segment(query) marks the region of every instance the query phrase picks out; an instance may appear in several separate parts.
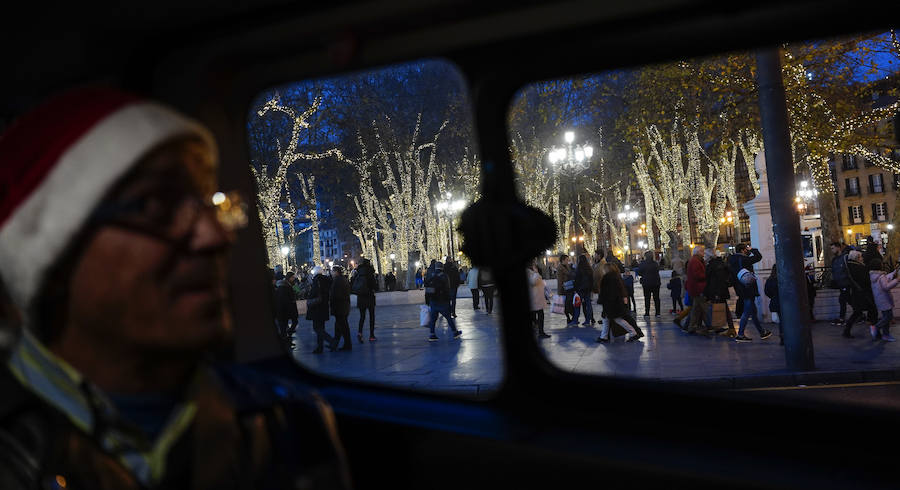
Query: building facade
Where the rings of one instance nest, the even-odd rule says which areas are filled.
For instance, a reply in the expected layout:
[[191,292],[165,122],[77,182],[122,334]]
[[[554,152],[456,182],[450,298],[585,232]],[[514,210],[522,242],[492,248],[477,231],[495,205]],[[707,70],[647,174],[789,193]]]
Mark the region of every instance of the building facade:
[[[882,239],[882,243],[887,243],[889,230],[888,226],[892,221],[895,211],[896,192],[900,183],[900,175],[895,174],[884,168],[876,166],[872,162],[857,155],[836,155],[835,159],[831,162],[835,178],[836,196],[838,203],[839,222],[843,230],[845,242],[852,245],[864,245],[867,235]],[[900,160],[900,154],[895,148],[893,157]]]

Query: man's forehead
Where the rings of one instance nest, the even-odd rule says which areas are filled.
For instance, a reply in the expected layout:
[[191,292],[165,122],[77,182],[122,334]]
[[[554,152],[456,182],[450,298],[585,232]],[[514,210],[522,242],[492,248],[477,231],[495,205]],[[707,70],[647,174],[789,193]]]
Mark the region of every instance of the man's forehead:
[[119,191],[126,191],[131,188],[151,185],[182,186],[204,192],[213,192],[216,188],[216,167],[213,154],[205,143],[198,139],[192,138],[181,138],[164,143],[152,150],[136,164],[134,169],[123,181],[119,187]]

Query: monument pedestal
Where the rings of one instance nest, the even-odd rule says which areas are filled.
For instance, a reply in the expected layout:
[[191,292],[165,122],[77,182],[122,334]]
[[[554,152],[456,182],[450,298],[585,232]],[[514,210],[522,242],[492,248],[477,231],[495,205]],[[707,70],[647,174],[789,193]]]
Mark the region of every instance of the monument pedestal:
[[760,315],[760,321],[771,322],[771,313],[768,308],[769,301],[764,292],[764,286],[766,279],[770,276],[772,266],[776,263],[774,235],[764,153],[760,152],[756,157],[754,162],[759,178],[760,191],[757,197],[744,204],[744,209],[749,218],[751,247],[758,249],[762,255],[762,260],[754,265],[754,271],[758,278],[758,288],[760,296],[757,300],[757,309]]

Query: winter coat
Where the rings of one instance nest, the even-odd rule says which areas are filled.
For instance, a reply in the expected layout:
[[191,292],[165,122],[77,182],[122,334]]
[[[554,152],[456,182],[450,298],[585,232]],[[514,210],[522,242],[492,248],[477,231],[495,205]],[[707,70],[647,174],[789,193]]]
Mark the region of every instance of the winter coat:
[[322,298],[317,304],[310,305],[308,301],[306,320],[326,322],[330,317],[329,301],[331,286],[331,278],[323,274],[317,274],[313,279],[309,295],[307,301],[314,298]]
[[589,295],[593,289],[593,270],[585,263],[576,267],[574,278],[574,282],[575,290],[584,297],[585,294]]
[[478,276],[478,284],[480,288],[490,287],[494,287],[495,283],[492,272],[488,269],[480,269]]
[[871,270],[869,274],[875,305],[878,311],[893,310],[894,304],[891,289],[897,286],[900,282],[900,278],[897,274],[897,269],[890,273],[878,270]]
[[661,280],[659,272],[659,266],[657,262],[651,259],[643,261],[637,268],[637,274],[641,277],[640,282],[645,288],[653,288],[661,286]]
[[330,306],[331,314],[336,317],[344,317],[350,314],[350,285],[349,281],[345,275],[339,274],[334,277],[332,281],[330,293]]
[[564,286],[565,282],[569,281],[574,279],[574,275],[569,265],[565,264],[561,264],[559,267],[557,272],[558,294],[565,295],[566,291]]
[[682,281],[680,277],[672,277],[666,287],[671,291],[671,297],[678,299],[682,298]]
[[624,317],[628,310],[625,303],[626,293],[624,285],[620,277],[616,274],[604,274],[601,282],[601,286],[598,301],[603,307],[603,312],[610,321],[616,318]]
[[277,282],[276,293],[276,313],[277,319],[283,321],[291,318],[295,320],[299,317],[298,313],[293,287],[288,281],[283,279]]
[[444,268],[444,272],[447,276],[449,280],[451,292],[453,292],[457,290],[460,284],[460,275],[458,267],[453,263],[445,264]]
[[600,259],[600,261],[596,263],[592,266],[593,276],[593,293],[598,293],[599,295],[601,281],[604,274],[605,267],[607,263],[605,259]]
[[875,307],[871,282],[866,268],[862,263],[849,259],[847,263],[851,286],[851,305],[854,310],[867,310]]
[[731,275],[731,281],[737,295],[741,298],[754,298],[759,296],[758,287],[756,281],[748,286],[743,285],[738,278],[738,274],[741,269],[747,269],[752,272],[754,264],[762,260],[762,256],[758,249],[752,248],[750,250],[751,255],[737,254],[733,254],[729,257],[728,262]]
[[449,278],[443,270],[439,269],[435,269],[433,273],[430,273],[428,287],[434,288],[434,292],[428,295],[428,305],[433,303],[448,306],[449,306],[451,297],[450,296],[450,282]]
[[729,288],[730,284],[730,271],[724,260],[719,257],[714,257],[706,266],[705,272],[706,278],[706,285],[704,289],[704,296],[716,302],[724,301],[730,298]]
[[706,275],[704,262],[699,255],[693,255],[688,263],[687,270],[687,278],[685,286],[690,296],[695,297],[703,293],[706,285]]
[[850,287],[850,281],[849,281],[847,265],[848,258],[846,253],[841,253],[833,257],[831,264],[832,278],[835,287],[843,289]]
[[634,280],[633,276],[629,273],[625,273],[623,277],[619,278],[622,280],[624,288],[626,293],[629,297],[634,296]]
[[546,286],[544,281],[540,274],[530,269],[527,269],[527,273],[530,291],[530,311],[534,311],[543,310],[546,304],[547,295]]
[[777,276],[771,276],[765,281],[764,288],[764,294],[770,299],[769,308],[771,312],[780,312],[780,302],[778,294],[778,289]]
[[479,270],[477,267],[473,267],[468,271],[467,280],[467,285],[470,290],[478,289],[478,276]]
[[375,306],[375,292],[377,288],[377,283],[375,277],[375,272],[373,267],[370,262],[364,260],[357,268],[353,276],[354,280],[359,275],[364,276],[367,287],[367,291],[362,294],[357,294],[357,306],[360,307]]

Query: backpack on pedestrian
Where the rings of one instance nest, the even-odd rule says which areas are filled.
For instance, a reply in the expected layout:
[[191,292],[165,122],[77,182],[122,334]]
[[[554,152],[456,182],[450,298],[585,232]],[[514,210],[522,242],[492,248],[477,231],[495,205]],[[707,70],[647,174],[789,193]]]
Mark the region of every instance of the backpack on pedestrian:
[[843,254],[838,258],[836,262],[832,267],[832,280],[838,288],[846,288],[851,286],[851,282],[847,260],[847,254]]
[[749,269],[744,268],[739,271],[737,275],[738,279],[742,285],[747,286],[754,284],[757,280],[757,276]]

